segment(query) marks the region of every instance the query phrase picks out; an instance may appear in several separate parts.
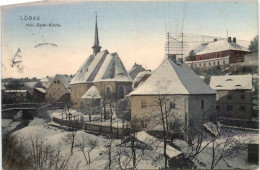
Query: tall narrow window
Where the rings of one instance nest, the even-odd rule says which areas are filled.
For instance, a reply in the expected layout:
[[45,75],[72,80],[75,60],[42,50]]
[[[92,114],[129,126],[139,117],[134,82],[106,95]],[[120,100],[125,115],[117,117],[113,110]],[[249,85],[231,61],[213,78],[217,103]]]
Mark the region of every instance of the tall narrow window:
[[118,95],[119,99],[123,99],[124,97],[124,90],[122,86],[120,88],[119,86]]
[[216,107],[217,112],[218,111],[220,110],[220,106],[218,104]]
[[243,94],[241,94],[241,99],[244,100],[245,99],[245,95]]
[[232,96],[230,95],[228,95],[228,100],[232,100]]
[[201,109],[204,109],[204,100],[201,100]]

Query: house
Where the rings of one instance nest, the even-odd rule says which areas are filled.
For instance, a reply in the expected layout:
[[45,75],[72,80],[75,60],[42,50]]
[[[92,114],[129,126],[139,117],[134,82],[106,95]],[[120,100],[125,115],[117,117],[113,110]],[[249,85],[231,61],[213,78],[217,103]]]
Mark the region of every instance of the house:
[[216,110],[218,119],[232,120],[237,119],[246,119],[248,120],[252,118],[252,75],[228,75],[226,76],[211,76],[210,84],[211,88],[212,88],[217,91],[217,93]]
[[133,88],[135,89],[136,88],[149,78],[151,75],[151,71],[149,70],[145,71],[143,71],[138,73],[136,77],[134,78],[133,83]]
[[70,82],[71,90],[71,97],[72,101],[77,103],[79,105],[81,102],[81,97],[94,85],[98,90],[102,98],[105,98],[105,96],[111,96],[117,100],[125,97],[125,95],[129,93],[132,89],[132,80],[125,68],[119,56],[116,52],[114,53],[109,53],[108,50],[100,51],[101,47],[99,44],[98,31],[97,24],[97,20],[96,18],[95,39],[93,49],[93,54],[89,56],[79,69],[74,77]]
[[169,58],[171,57],[165,59],[162,63],[145,82],[129,94],[130,105],[131,109],[131,120],[135,120],[139,125],[139,129],[152,127],[153,117],[160,116],[160,108],[158,104],[160,98],[164,97],[168,99],[166,104],[170,111],[169,115],[175,115],[169,118],[175,123],[174,117],[179,120],[180,126],[186,126],[190,132],[196,127],[203,128],[203,121],[214,121],[215,117],[215,112],[216,92],[201,80],[181,59],[176,62],[176,58]]
[[134,80],[138,73],[145,71],[146,70],[142,67],[143,66],[135,63],[131,70],[130,69],[129,74],[132,79],[133,80]]
[[45,100],[46,90],[42,88],[34,88],[34,92],[33,93],[34,99],[38,102],[44,102]]
[[72,78],[72,76],[66,75],[57,74],[52,81],[49,87],[46,92],[45,99],[47,101],[51,102],[55,102],[59,101],[61,102],[65,102],[70,100],[70,95],[71,89],[70,91],[70,86],[69,84]]
[[31,102],[30,100],[31,96],[32,96],[28,90],[21,90],[15,89],[13,90],[4,90],[3,97],[2,96],[3,102],[4,103],[9,104],[16,103],[20,103]]
[[232,72],[232,73],[241,74],[248,74],[248,73],[253,74],[255,74],[253,73],[258,74],[259,60],[258,53],[252,53],[250,54],[246,54],[244,57],[243,62],[235,63],[230,64],[230,68]]
[[192,60],[188,57],[186,57],[186,64],[191,67],[196,68],[207,69],[218,66],[221,67],[226,67],[233,63],[243,62],[244,56],[245,55],[250,53],[251,52],[244,47],[238,44],[235,37],[234,37],[232,42],[231,37],[228,37],[228,39],[224,39],[218,40],[216,39],[215,38],[213,42],[204,43],[195,49],[194,50],[195,55],[193,60]]

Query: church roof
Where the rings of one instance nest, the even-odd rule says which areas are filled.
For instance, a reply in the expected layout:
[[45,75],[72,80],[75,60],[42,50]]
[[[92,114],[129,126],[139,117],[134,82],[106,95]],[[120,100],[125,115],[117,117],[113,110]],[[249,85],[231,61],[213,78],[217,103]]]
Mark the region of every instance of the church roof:
[[210,87],[193,72],[185,63],[181,63],[177,61],[177,63],[175,63],[170,59],[166,58],[163,62],[153,73],[145,82],[136,89],[129,94],[129,96],[134,95],[154,95],[163,94],[167,95],[178,94],[216,94],[216,91],[215,91]]
[[96,86],[92,85],[94,86],[91,86],[91,88],[89,88],[85,94],[80,98],[84,99],[100,99],[101,97],[98,90]]
[[233,42],[229,42],[225,39],[223,40],[219,40],[214,42],[210,42],[202,44],[194,50],[195,54],[198,55],[206,54],[210,53],[223,51],[230,50],[240,51],[251,52],[244,47],[238,44]]
[[132,82],[131,81],[131,79],[126,70],[122,62],[117,53],[113,53],[109,54],[107,50],[99,52],[96,56],[91,55],[83,64],[77,72],[74,78],[72,79],[70,84],[75,84],[91,82],[112,81]]

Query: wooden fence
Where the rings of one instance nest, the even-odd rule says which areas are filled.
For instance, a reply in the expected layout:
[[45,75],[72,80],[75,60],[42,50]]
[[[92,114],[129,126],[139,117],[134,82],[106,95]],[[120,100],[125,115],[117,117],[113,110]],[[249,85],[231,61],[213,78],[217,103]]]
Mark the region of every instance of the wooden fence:
[[111,136],[115,138],[120,138],[118,137],[126,136],[130,134],[130,128],[128,127],[123,128],[121,127],[116,127],[112,126],[112,128],[108,125],[103,125],[99,123],[99,124],[94,123],[82,122],[75,120],[67,121],[69,120],[64,120],[53,117],[53,119],[52,119],[54,122],[64,126],[72,127],[73,128],[86,130],[88,132],[102,135],[107,136]]

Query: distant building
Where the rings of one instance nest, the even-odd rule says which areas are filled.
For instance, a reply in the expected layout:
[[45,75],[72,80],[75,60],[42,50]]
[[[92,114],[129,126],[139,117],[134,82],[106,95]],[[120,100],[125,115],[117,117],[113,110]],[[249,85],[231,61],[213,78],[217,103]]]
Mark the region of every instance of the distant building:
[[194,50],[195,53],[194,60],[190,61],[190,57],[186,57],[186,64],[191,67],[196,68],[207,69],[218,66],[220,67],[224,67],[228,66],[232,63],[244,62],[243,61],[244,54],[245,55],[250,53],[251,52],[244,47],[238,44],[235,37],[234,37],[232,42],[231,37],[227,38],[229,39],[218,40],[216,39],[215,38],[213,42],[210,42],[202,44]]
[[136,119],[141,128],[151,127],[149,122],[153,122],[153,116],[160,115],[160,110],[157,103],[159,102],[159,96],[167,97],[168,101],[166,106],[170,108],[170,113],[174,115],[179,119],[181,124],[188,127],[190,134],[194,130],[193,136],[197,133],[195,126],[199,128],[203,128],[203,121],[213,121],[214,123],[215,118],[214,114],[215,112],[216,92],[201,80],[186,64],[181,61],[177,61],[173,59],[167,58],[163,62],[153,73],[142,85],[138,87],[128,95],[130,100],[131,113],[131,117]]
[[139,85],[143,84],[143,82],[147,80],[151,75],[152,74],[150,70],[146,71],[143,71],[138,73],[136,77],[134,78],[133,83],[133,87],[134,89],[138,87]]
[[46,89],[48,89],[51,83],[54,78],[55,77],[51,77],[48,76],[44,77],[44,78],[40,80],[42,86]]
[[258,53],[252,53],[250,54],[246,54],[244,57],[244,58],[243,62],[235,63],[230,64],[230,69],[232,73],[243,74],[248,73],[253,74],[255,74],[253,73],[258,74],[259,60],[259,58]]
[[82,103],[81,102],[81,98],[94,84],[99,92],[102,98],[109,95],[113,96],[117,100],[125,97],[125,95],[129,93],[132,89],[132,80],[125,68],[120,58],[117,53],[110,53],[106,50],[100,51],[101,47],[99,44],[97,21],[96,22],[95,35],[95,39],[93,49],[93,55],[90,55],[77,72],[74,78],[70,81],[71,91],[71,97],[72,101],[78,104]]
[[143,66],[135,63],[131,70],[130,69],[129,74],[131,77],[133,81],[138,74],[139,73],[144,71],[146,70],[142,67]]
[[228,119],[232,120],[237,119],[237,120],[246,119],[251,119],[252,117],[252,75],[230,75],[226,76],[211,76],[210,84],[211,88],[212,88],[217,91],[217,95],[216,110],[218,119],[222,118],[223,119],[228,120]]
[[63,101],[64,102],[69,100],[70,98],[70,92],[71,92],[69,84],[72,78],[72,76],[66,75],[57,74],[52,81],[49,87],[46,92],[45,99],[47,101],[55,102],[59,101]]
[[16,90],[4,90],[4,93],[2,97],[3,101],[3,103],[8,104],[16,103],[20,103],[31,102],[30,100],[31,96],[32,96],[28,90],[20,90],[14,89]]
[[46,90],[42,88],[34,88],[34,90],[33,94],[34,98],[36,101],[37,102],[44,102],[45,100]]

